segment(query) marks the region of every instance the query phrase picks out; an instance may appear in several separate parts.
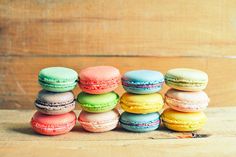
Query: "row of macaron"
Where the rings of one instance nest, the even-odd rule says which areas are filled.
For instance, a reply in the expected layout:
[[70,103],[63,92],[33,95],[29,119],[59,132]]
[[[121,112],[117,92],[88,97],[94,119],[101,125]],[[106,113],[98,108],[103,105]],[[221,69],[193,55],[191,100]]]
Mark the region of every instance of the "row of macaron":
[[81,70],[79,74],[72,69],[61,67],[51,67],[43,69],[39,73],[38,80],[43,89],[54,92],[62,92],[69,91],[74,89],[78,81],[80,87],[84,92],[92,94],[100,94],[109,92],[115,90],[118,86],[121,81],[124,88],[127,92],[139,94],[147,94],[154,93],[160,91],[162,87],[164,82],[169,86],[176,89],[187,91],[200,91],[206,88],[208,80],[208,75],[204,72],[199,70],[183,68],[172,69],[167,72],[165,76],[161,73],[157,71],[147,70],[136,70],[127,72],[121,77],[119,70],[117,68],[110,66],[97,66],[93,67],[89,67]]
[[[125,93],[121,98],[121,107],[130,113],[123,113],[120,119],[120,123],[125,125],[127,124],[140,131],[148,131],[149,129],[153,130],[153,126],[157,128],[159,126],[160,116],[156,111],[159,111],[163,105],[163,101],[161,95],[155,92],[160,90],[164,82],[164,77],[160,72],[147,70],[128,71],[122,78],[122,83],[125,90],[130,93]],[[107,66],[100,66],[98,67],[92,67],[82,70],[80,74],[79,85],[84,92],[80,93],[77,98],[78,101],[86,112],[82,112],[79,117],[79,120],[81,124],[86,130],[94,132],[102,132],[99,129],[91,130],[91,128],[102,128],[100,123],[97,122],[101,120],[100,116],[103,117],[101,122],[106,122],[109,124],[115,124],[111,127],[106,127],[109,131],[117,125],[117,118],[113,118],[116,121],[110,122],[104,119],[107,115],[116,117],[120,114],[115,110],[101,114],[97,114],[87,113],[86,111],[93,112],[104,112],[104,110],[111,110],[117,104],[119,97],[115,92],[110,92],[118,86],[120,77],[119,70],[113,67]],[[71,92],[66,92],[64,91],[72,90],[76,85],[78,80],[75,76],[78,74],[72,69],[57,67],[43,69],[39,74],[39,82],[42,87],[48,91],[43,90],[40,92],[36,101],[40,102],[44,102],[44,106],[48,100],[56,100],[54,96],[58,94],[60,100],[59,102],[49,102],[49,104],[57,104],[53,107],[59,107],[65,108],[65,101],[64,101],[62,106],[59,105],[61,101],[66,100],[66,97],[70,97],[71,99],[66,101],[71,103],[73,95]],[[206,77],[205,73],[197,70],[189,69],[174,69],[167,72],[166,77],[169,74],[174,73],[175,81],[174,85],[168,82],[169,80],[165,79],[167,84],[174,88],[182,88],[197,91],[206,87],[208,78]],[[33,120],[40,119],[40,117],[44,117],[44,119],[53,118],[41,114],[37,114],[31,119]],[[51,93],[46,91],[59,92],[63,92],[65,93],[55,93],[52,95],[54,99],[50,98],[50,96],[44,96]],[[58,116],[74,115],[72,112]],[[52,115],[63,114],[60,112],[56,113],[52,113]],[[203,82],[203,79],[206,83],[198,84],[199,81]],[[137,115],[137,113],[148,113],[141,115]],[[92,119],[96,119],[98,121],[91,122]],[[198,76],[200,75],[205,76],[201,78]],[[138,94],[148,94],[146,95],[136,95]],[[76,116],[71,116],[73,120]],[[97,123],[97,127],[92,125]],[[169,93],[173,93],[170,89]],[[91,95],[93,94],[98,94],[100,95]],[[43,124],[42,122],[36,124]],[[194,93],[198,95],[198,92]],[[53,129],[55,134],[55,129]],[[101,93],[107,92],[104,94]],[[137,94],[130,94],[135,93]]]

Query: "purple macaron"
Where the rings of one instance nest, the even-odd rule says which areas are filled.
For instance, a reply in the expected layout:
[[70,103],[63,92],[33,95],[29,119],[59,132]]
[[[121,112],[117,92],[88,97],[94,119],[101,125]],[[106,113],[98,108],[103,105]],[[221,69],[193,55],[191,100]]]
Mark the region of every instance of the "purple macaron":
[[57,115],[64,114],[71,111],[75,108],[75,100],[74,95],[71,91],[67,92],[60,93],[52,92],[44,90],[41,90],[38,94],[36,101],[35,100],[35,105],[38,111],[45,114],[52,115]]

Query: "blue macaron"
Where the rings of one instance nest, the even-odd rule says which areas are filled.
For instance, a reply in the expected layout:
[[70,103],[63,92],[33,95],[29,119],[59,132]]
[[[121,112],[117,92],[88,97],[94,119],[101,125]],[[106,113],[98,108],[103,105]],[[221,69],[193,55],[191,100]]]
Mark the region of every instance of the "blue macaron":
[[136,114],[125,112],[123,112],[119,120],[121,127],[125,129],[126,130],[134,132],[146,132],[155,130],[159,127],[160,123],[160,114],[156,112],[147,114]]
[[136,70],[134,71],[130,71],[125,73],[122,78],[122,84],[124,89],[128,92],[138,94],[149,94],[157,92],[161,90],[164,83],[164,76],[161,72],[150,70]]

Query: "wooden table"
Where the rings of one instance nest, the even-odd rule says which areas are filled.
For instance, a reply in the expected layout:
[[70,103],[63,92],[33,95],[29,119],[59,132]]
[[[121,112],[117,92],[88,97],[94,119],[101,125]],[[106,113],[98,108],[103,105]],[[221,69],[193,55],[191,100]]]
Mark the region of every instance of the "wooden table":
[[[204,129],[200,131],[191,133],[179,133],[169,131],[162,127],[158,130],[147,133],[133,133],[124,131],[120,128],[110,132],[102,133],[90,133],[86,132],[77,124],[75,128],[69,133],[64,135],[52,137],[39,135],[32,131],[29,124],[30,119],[34,111],[30,110],[0,110],[0,157],[14,157],[18,156],[25,157],[30,157],[46,155],[47,156],[71,157],[88,156],[97,156],[95,157],[106,156],[118,157],[127,156],[141,156],[145,157],[154,156],[159,156],[163,157],[168,156],[174,156],[189,157],[194,156],[198,157],[205,156],[203,157],[211,156],[218,157],[228,156],[236,157],[236,107],[229,107],[227,108],[211,108],[206,111],[208,118],[208,122]],[[80,111],[76,111],[77,115]]]

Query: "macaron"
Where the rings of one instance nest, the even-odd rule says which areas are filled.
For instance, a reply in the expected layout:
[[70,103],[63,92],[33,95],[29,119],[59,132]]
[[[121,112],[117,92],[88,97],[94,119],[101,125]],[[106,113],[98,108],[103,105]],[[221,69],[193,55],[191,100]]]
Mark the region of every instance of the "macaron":
[[193,131],[200,130],[205,124],[207,119],[205,114],[202,112],[187,112],[189,113],[177,111],[173,109],[169,108],[162,113],[161,118],[164,125],[166,127],[171,130],[178,131]]
[[178,111],[187,112],[198,112],[202,111],[206,109],[208,105],[209,99],[207,95],[204,91],[193,92],[185,91],[181,91],[173,89],[170,89],[166,92],[165,97],[165,104],[166,104],[173,109]]
[[47,67],[49,68],[45,68],[40,71],[38,77],[38,81],[42,88],[49,91],[56,92],[64,92],[72,90],[76,87],[77,83],[78,76],[77,72],[72,69],[63,67]]
[[159,127],[160,123],[160,117],[159,113],[156,112],[147,114],[136,114],[125,112],[123,112],[119,120],[121,127],[125,129],[126,130],[134,132],[146,132],[155,130]]
[[82,70],[80,72],[79,79],[80,77],[79,84],[81,90],[87,93],[94,94],[101,94],[113,91],[114,90],[117,88],[120,82],[120,73],[118,69],[114,67],[110,66],[95,66],[93,67],[89,67]]
[[157,93],[141,95],[140,94],[136,94],[128,93],[127,92],[123,94],[120,100],[121,107],[124,111],[132,113],[140,114],[144,114],[148,113],[157,112],[161,110],[164,104],[163,98],[162,98],[161,94]]
[[84,111],[81,112],[78,118],[78,120],[81,126],[86,130],[90,132],[104,132],[112,130],[116,128],[118,124],[119,120],[119,112],[116,110],[111,110],[111,111],[100,113],[91,113]]
[[71,111],[75,108],[75,104],[74,95],[71,91],[67,92],[60,93],[47,91],[45,90],[41,90],[38,94],[37,98],[35,102],[35,106],[39,112],[50,115],[57,115],[66,113]]
[[31,123],[32,129],[36,132],[40,134],[47,135],[52,135],[50,136],[64,134],[68,132],[75,126],[76,122],[76,116],[74,112],[72,111],[68,113],[60,115],[49,116],[38,111],[32,116]]
[[175,68],[177,69],[172,69],[168,71],[165,75],[165,82],[168,86],[173,88],[176,89],[186,91],[200,91],[206,88],[208,81],[208,75],[204,72],[199,70],[186,68]]
[[157,92],[161,90],[164,82],[164,78],[163,74],[157,71],[149,70],[133,70],[135,71],[130,71],[125,73],[122,77],[122,84],[124,89],[128,92],[138,94],[149,94]]
[[77,97],[77,102],[81,105],[82,109],[88,112],[98,113],[101,112],[106,112],[111,110],[116,107],[117,104],[119,100],[119,95],[114,92],[111,92],[103,94],[99,94],[95,95],[96,94],[91,94],[83,92],[81,92]]

